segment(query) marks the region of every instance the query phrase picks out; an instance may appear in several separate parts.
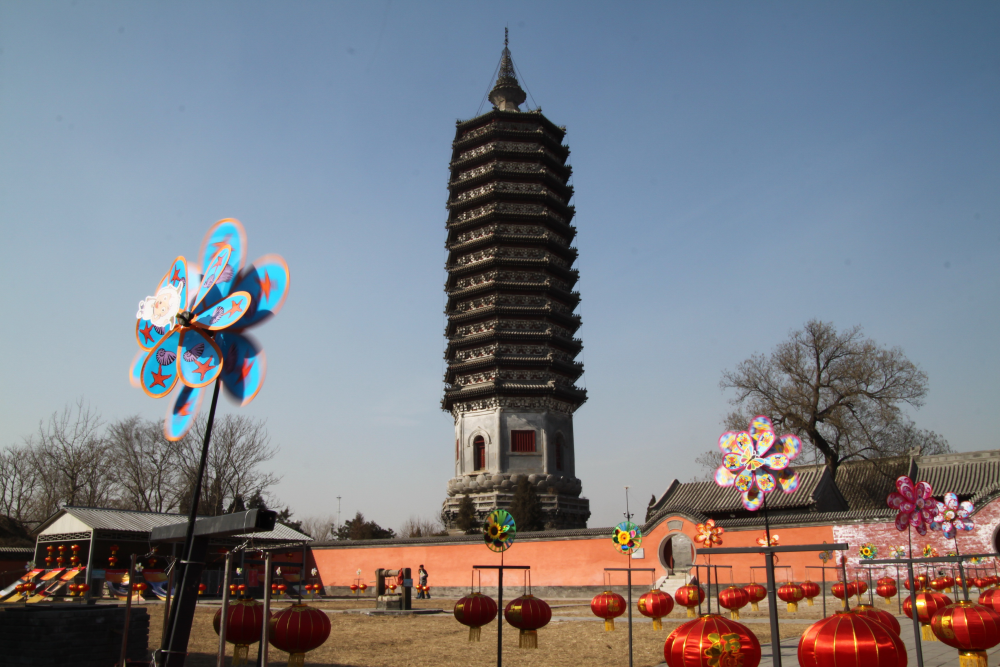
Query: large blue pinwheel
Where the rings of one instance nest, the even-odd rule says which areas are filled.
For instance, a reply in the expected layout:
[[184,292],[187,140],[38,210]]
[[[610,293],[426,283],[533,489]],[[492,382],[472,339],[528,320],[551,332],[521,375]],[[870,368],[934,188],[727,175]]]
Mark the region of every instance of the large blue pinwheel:
[[188,432],[198,414],[205,387],[220,379],[229,395],[242,405],[249,403],[259,392],[266,374],[266,358],[262,348],[246,331],[273,316],[283,305],[289,286],[289,273],[286,261],[278,255],[267,255],[244,267],[246,256],[246,234],[239,220],[225,219],[212,226],[204,238],[200,253],[203,270],[188,264],[183,256],[177,258],[158,284],[155,294],[140,302],[137,314],[136,339],[141,349],[130,368],[130,381],[153,398],[164,398],[180,383],[181,388],[165,420],[164,431],[168,440],[179,440]]

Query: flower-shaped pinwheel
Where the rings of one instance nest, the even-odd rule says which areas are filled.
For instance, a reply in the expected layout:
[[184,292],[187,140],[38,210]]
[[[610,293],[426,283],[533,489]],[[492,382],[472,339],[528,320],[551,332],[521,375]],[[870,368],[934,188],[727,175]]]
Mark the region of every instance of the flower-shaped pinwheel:
[[714,519],[709,519],[704,523],[700,523],[696,525],[696,529],[697,533],[694,538],[695,543],[703,544],[710,548],[714,546],[723,544],[721,536],[724,534],[724,528],[716,526]]
[[903,545],[899,545],[891,548],[891,554],[895,559],[904,558],[906,555],[906,549]]
[[877,547],[874,543],[868,542],[862,545],[859,550],[860,557],[865,560],[871,560],[876,558],[878,551]]
[[641,530],[632,522],[626,521],[617,525],[614,530],[612,538],[615,548],[621,554],[630,554],[640,548],[642,540]]
[[759,546],[763,547],[770,546],[779,546],[779,537],[776,533],[770,537],[770,544],[768,544],[768,539],[766,533],[764,534],[766,535],[756,538],[756,542]]
[[240,221],[226,218],[209,228],[201,247],[202,273],[182,256],[177,258],[157,286],[155,294],[140,302],[137,314],[136,339],[141,349],[130,369],[130,381],[154,398],[166,397],[180,380],[182,388],[165,421],[164,430],[168,440],[180,440],[194,423],[206,387],[220,378],[228,394],[243,406],[253,400],[263,384],[266,370],[266,358],[259,344],[245,332],[269,319],[280,310],[288,293],[289,274],[286,262],[279,255],[266,255],[244,268],[246,253],[246,235]]
[[493,511],[486,519],[483,530],[485,542],[488,548],[496,552],[503,552],[510,547],[516,536],[516,525],[514,519],[507,511],[498,509]]
[[891,508],[899,510],[894,524],[899,531],[905,531],[910,525],[921,535],[926,535],[928,527],[934,529],[938,526],[934,522],[933,516],[936,505],[936,501],[932,497],[932,486],[924,480],[915,484],[908,476],[902,476],[897,479],[896,484],[898,491],[890,493],[887,499],[887,505]]
[[[825,565],[829,560],[833,558],[833,552],[829,550],[819,552],[818,557]],[[823,544],[827,543],[824,539]]]
[[974,521],[970,518],[975,506],[969,501],[959,502],[956,494],[949,492],[944,495],[944,503],[938,502],[934,522],[939,524],[945,537],[949,539],[955,538],[957,530],[971,531],[974,527]]
[[936,548],[929,544],[924,546],[922,553],[924,558],[934,558],[940,556]]
[[795,472],[788,468],[789,464],[800,453],[802,445],[798,436],[788,434],[776,438],[771,421],[765,416],[757,416],[751,422],[748,431],[722,433],[719,440],[719,447],[724,452],[722,465],[716,470],[715,481],[722,487],[735,486],[741,493],[744,506],[754,512],[762,506],[765,494],[771,493],[779,484],[784,492],[791,493],[798,488],[798,478]]

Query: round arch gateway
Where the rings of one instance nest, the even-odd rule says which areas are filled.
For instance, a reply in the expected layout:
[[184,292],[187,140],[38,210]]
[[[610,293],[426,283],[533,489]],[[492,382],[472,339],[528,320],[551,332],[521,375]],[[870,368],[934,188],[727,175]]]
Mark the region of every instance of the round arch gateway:
[[688,536],[680,532],[675,532],[667,535],[661,541],[658,548],[658,556],[661,565],[672,574],[677,571],[688,572],[691,568],[694,562],[696,551],[694,544]]

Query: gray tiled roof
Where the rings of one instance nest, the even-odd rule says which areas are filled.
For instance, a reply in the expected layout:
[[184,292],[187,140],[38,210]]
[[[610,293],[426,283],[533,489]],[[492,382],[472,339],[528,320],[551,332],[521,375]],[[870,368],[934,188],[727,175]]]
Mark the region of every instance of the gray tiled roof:
[[6,559],[9,558],[19,558],[24,557],[30,559],[34,553],[34,547],[6,547],[0,546],[0,558]]
[[934,494],[939,497],[948,492],[953,492],[965,499],[983,495],[996,489],[1000,483],[1000,449],[968,453],[922,456],[917,459],[918,473],[915,481],[926,481],[931,484]]

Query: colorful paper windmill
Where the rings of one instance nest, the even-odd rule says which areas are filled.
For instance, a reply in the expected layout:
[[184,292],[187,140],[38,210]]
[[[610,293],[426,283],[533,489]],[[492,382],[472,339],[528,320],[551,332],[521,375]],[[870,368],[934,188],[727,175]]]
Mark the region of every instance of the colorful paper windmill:
[[714,546],[723,544],[721,536],[724,534],[724,528],[716,526],[714,519],[709,519],[704,523],[700,523],[696,525],[696,534],[693,540],[699,544],[703,544],[710,548]]
[[939,553],[936,548],[929,544],[926,544],[923,549],[923,557],[928,558],[935,558],[939,556]]
[[642,540],[641,530],[632,522],[626,521],[617,525],[614,530],[612,538],[616,550],[623,554],[630,554],[640,548]]
[[861,545],[859,552],[860,557],[864,560],[871,560],[876,558],[878,553],[877,547],[874,543],[868,542]]
[[[818,557],[825,565],[829,560],[833,558],[833,552],[829,550],[819,552]],[[823,544],[827,543],[824,539]]]
[[493,510],[486,520],[483,531],[486,545],[495,552],[503,552],[510,547],[516,536],[516,525],[514,519],[506,510]]
[[779,535],[775,534],[770,537],[770,544],[768,544],[768,539],[766,533],[764,534],[766,535],[756,538],[756,542],[759,546],[763,547],[770,546],[779,546]]
[[973,503],[966,501],[959,503],[957,494],[949,492],[944,495],[944,503],[938,502],[934,522],[939,524],[945,537],[949,539],[955,538],[957,530],[971,531],[974,527],[974,523],[970,517],[974,509]]
[[716,470],[715,481],[722,487],[735,486],[741,492],[743,504],[748,510],[756,511],[763,505],[765,495],[771,493],[779,484],[785,493],[796,491],[799,483],[796,473],[788,468],[790,462],[801,452],[802,442],[797,436],[788,433],[776,439],[771,420],[765,416],[757,416],[751,422],[748,430],[739,432],[730,431],[720,435],[719,446],[724,453],[722,466]]
[[280,310],[288,294],[289,272],[285,260],[277,255],[266,255],[244,268],[247,244],[245,230],[236,219],[224,219],[212,226],[204,238],[200,254],[204,272],[178,256],[156,287],[155,294],[142,300],[137,313],[136,338],[141,350],[132,363],[129,380],[153,398],[166,397],[180,380],[182,387],[166,418],[164,428],[166,439],[178,440],[186,434],[197,416],[206,387],[220,378],[228,394],[243,406],[252,401],[262,386],[266,370],[266,358],[261,347],[246,331],[265,322]]
[[896,485],[898,491],[890,493],[887,499],[887,505],[891,508],[899,510],[894,524],[899,531],[907,530],[908,526],[912,526],[920,535],[926,535],[928,527],[933,529],[937,527],[933,519],[933,514],[936,507],[936,502],[932,496],[932,486],[924,480],[915,484],[908,476],[902,476],[897,479]]

